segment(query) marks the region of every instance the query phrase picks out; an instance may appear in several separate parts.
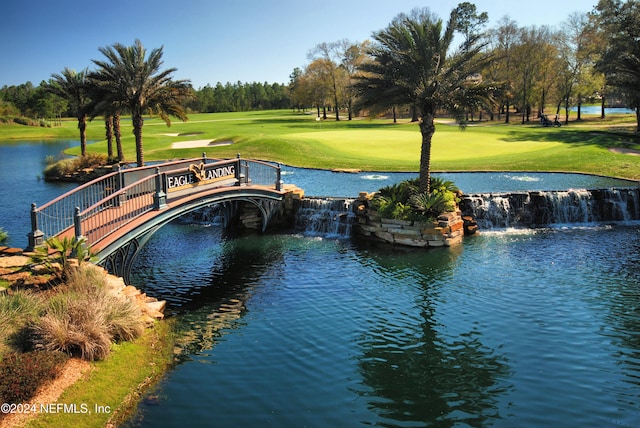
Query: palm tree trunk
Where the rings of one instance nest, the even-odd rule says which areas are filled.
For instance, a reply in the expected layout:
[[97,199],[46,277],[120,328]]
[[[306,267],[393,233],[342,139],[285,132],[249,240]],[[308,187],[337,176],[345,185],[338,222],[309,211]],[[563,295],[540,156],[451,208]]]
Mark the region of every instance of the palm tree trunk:
[[121,138],[120,119],[120,113],[115,113],[113,117],[114,134],[116,142],[116,146],[118,157],[118,162],[124,162],[124,156]]
[[113,116],[107,115],[105,118],[105,134],[107,141],[107,153],[108,159],[113,159]]
[[427,114],[422,116],[421,120],[419,124],[422,137],[421,151],[419,173],[419,191],[421,192],[430,193],[430,188],[431,150],[432,138],[435,132],[434,116],[430,114]]
[[81,155],[82,157],[86,156],[86,134],[87,118],[86,114],[82,114],[78,116],[78,128],[80,133],[80,137]]
[[136,152],[137,166],[140,167],[144,166],[143,144],[142,137],[142,129],[144,121],[142,114],[138,113],[132,114],[133,130],[135,138],[136,146]]

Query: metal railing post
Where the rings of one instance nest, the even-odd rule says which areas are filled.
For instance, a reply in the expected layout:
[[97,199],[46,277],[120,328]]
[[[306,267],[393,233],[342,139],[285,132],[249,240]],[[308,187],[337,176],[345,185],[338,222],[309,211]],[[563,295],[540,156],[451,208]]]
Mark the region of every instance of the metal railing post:
[[241,172],[241,157],[240,153],[238,153],[236,159],[236,166],[235,177],[237,181],[237,185],[240,186],[242,185],[242,180],[243,176]]
[[116,206],[120,206],[124,204],[126,201],[126,195],[123,191],[121,194],[120,190],[124,188],[125,186],[124,172],[122,167],[120,164],[118,167],[118,185],[117,190],[119,193],[119,197],[114,200]]
[[275,188],[277,191],[281,191],[284,183],[283,182],[281,178],[281,165],[279,162],[277,165],[277,174],[276,179]]
[[163,209],[167,207],[166,199],[166,194],[164,191],[164,185],[163,174],[159,173],[161,172],[158,166],[156,169],[155,183],[154,204],[154,210],[159,210]]
[[25,249],[28,251],[34,251],[36,247],[40,246],[44,244],[44,233],[38,229],[37,212],[38,214],[37,208],[35,203],[32,203],[31,208],[30,217],[31,215],[31,232],[27,234],[28,238],[28,247]]
[[77,241],[79,241],[83,239],[82,232],[82,225],[80,211],[81,213],[80,207],[76,207],[75,209],[74,216],[74,233]]

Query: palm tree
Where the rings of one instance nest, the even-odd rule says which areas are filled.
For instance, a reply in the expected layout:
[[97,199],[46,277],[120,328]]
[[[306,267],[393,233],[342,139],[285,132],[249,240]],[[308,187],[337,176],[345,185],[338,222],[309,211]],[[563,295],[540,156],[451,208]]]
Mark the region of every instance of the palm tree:
[[74,111],[78,121],[78,128],[80,132],[81,157],[86,155],[86,136],[87,116],[91,103],[89,92],[87,77],[87,69],[77,72],[66,67],[61,74],[53,74],[47,86],[47,90],[56,95],[68,101],[70,108]]
[[107,58],[103,61],[93,60],[98,69],[92,76],[100,87],[109,93],[109,102],[125,107],[132,117],[133,132],[135,136],[137,165],[143,166],[144,162],[142,130],[144,122],[143,113],[157,114],[170,126],[170,115],[175,116],[186,122],[187,118],[182,103],[192,96],[191,88],[188,80],[172,80],[171,76],[175,68],[161,70],[163,52],[162,48],[153,49],[147,57],[147,52],[140,41],[136,40],[133,46],[127,46],[117,43],[109,47],[99,48],[100,52]]
[[122,163],[125,159],[122,145],[120,129],[120,114],[124,108],[121,102],[114,99],[114,94],[109,89],[109,85],[104,83],[96,73],[92,71],[88,76],[90,90],[92,99],[96,101],[91,105],[90,120],[92,120],[99,115],[103,115],[105,120],[105,132],[107,140],[108,150],[107,154],[109,159],[113,159],[113,140],[115,136],[117,152],[117,160]]
[[387,109],[399,105],[409,105],[416,111],[422,137],[419,184],[420,191],[429,192],[430,185],[431,153],[432,138],[435,132],[434,117],[439,110],[451,113],[463,126],[465,106],[469,106],[469,99],[488,96],[491,87],[480,80],[478,73],[487,58],[480,55],[481,48],[479,35],[467,34],[462,46],[456,53],[449,54],[457,24],[459,9],[454,9],[446,26],[443,31],[443,22],[426,8],[415,10],[409,15],[402,14],[396,17],[389,26],[373,35],[374,43],[368,52],[373,60],[361,66],[362,75],[356,85],[362,106],[375,109]]

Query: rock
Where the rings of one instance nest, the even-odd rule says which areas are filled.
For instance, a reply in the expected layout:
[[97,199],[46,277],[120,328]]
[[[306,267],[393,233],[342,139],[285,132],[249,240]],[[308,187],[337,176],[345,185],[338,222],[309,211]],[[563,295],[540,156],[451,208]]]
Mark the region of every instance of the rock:
[[31,270],[32,272],[37,275],[42,275],[51,273],[51,269],[47,266],[43,264],[32,265]]
[[11,248],[5,247],[2,252],[3,254],[16,255],[21,255],[23,254],[23,250],[19,248]]
[[20,255],[13,255],[11,256],[0,257],[0,267],[20,267],[28,265],[31,261],[29,257],[24,256]]
[[166,306],[166,301],[162,300],[164,301],[160,301],[150,302],[146,303],[146,307],[151,311],[157,312],[159,313],[163,313]]
[[129,285],[122,289],[122,294],[126,296],[127,297],[133,297],[142,293],[135,287]]
[[428,242],[424,240],[406,237],[404,238],[396,236],[394,243],[397,244],[414,247],[424,247],[428,245]]
[[122,278],[111,275],[107,275],[106,280],[106,285],[108,289],[113,291],[114,292],[118,293],[123,291],[126,287],[126,286],[123,279]]
[[11,274],[2,276],[4,277],[2,278],[11,283],[21,283],[19,284],[31,283],[30,279],[31,279],[32,275],[28,272],[18,272]]

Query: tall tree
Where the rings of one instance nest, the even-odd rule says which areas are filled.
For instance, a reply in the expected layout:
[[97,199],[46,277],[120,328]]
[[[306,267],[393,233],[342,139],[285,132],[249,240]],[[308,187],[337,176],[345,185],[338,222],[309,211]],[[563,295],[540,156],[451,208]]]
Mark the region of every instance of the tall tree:
[[340,45],[338,41],[333,43],[322,43],[317,45],[308,55],[309,58],[313,60],[316,65],[322,67],[322,75],[327,80],[329,90],[330,89],[334,104],[336,121],[340,120],[339,113],[340,107],[339,94],[339,47]]
[[354,81],[359,71],[359,67],[367,58],[366,52],[369,42],[359,43],[352,43],[347,40],[340,41],[341,60],[340,67],[343,72],[341,81],[341,93],[343,94],[344,102],[348,112],[348,120],[352,120],[354,114],[353,109],[356,94],[353,88]]
[[533,26],[520,28],[518,42],[514,50],[514,57],[516,64],[514,71],[516,78],[514,82],[514,89],[517,95],[515,102],[522,114],[521,123],[529,122],[531,111],[535,101],[536,91],[540,91],[540,80],[542,76],[543,65],[550,36],[550,32],[548,28],[544,26],[539,27]]
[[98,68],[95,78],[111,96],[113,102],[125,104],[131,115],[136,145],[137,166],[144,166],[143,138],[142,133],[144,121],[143,115],[147,113],[159,115],[165,122],[167,126],[171,125],[170,116],[175,116],[186,122],[187,116],[182,104],[193,96],[191,88],[188,80],[172,80],[172,74],[178,69],[172,68],[162,70],[163,47],[154,49],[148,54],[139,39],[131,46],[127,46],[117,43],[112,46],[99,48],[100,52],[105,56],[106,60],[92,60]]
[[304,76],[304,82],[301,86],[302,89],[306,90],[308,99],[317,109],[318,118],[320,115],[320,110],[322,107],[322,118],[327,119],[326,111],[327,101],[331,98],[332,90],[331,77],[327,74],[330,66],[324,63],[328,60],[322,59],[316,59],[309,64],[305,69]]
[[559,47],[559,66],[556,73],[560,76],[559,83],[560,101],[565,105],[565,123],[568,123],[569,109],[574,100],[578,107],[578,120],[581,120],[581,104],[583,98],[596,92],[602,85],[593,69],[594,55],[592,27],[589,23],[589,15],[576,12],[569,16],[557,38]]
[[640,0],[628,0],[624,2],[620,0],[600,0],[596,6],[592,16],[600,26],[601,35],[606,41],[602,55],[596,65],[597,69],[605,74],[608,85],[618,88],[629,102],[629,106],[635,109],[637,126],[635,131],[640,134],[640,42]]
[[515,53],[518,38],[519,30],[517,23],[507,17],[503,17],[499,22],[497,28],[491,31],[489,40],[492,46],[491,51],[496,59],[490,64],[494,80],[503,82],[502,107],[505,113],[505,123],[510,123],[510,110],[513,101],[514,77],[514,71],[516,66]]
[[301,86],[302,86],[303,72],[299,67],[296,67],[289,76],[290,78],[288,89],[291,99],[291,108],[297,108],[299,112],[304,106],[304,97],[303,92]]
[[468,2],[462,2],[456,8],[457,20],[456,29],[463,34],[467,42],[477,35],[488,20],[488,15],[486,11],[478,14],[477,9],[475,4]]
[[107,141],[107,154],[109,159],[113,159],[113,140],[115,136],[117,151],[117,158],[119,162],[125,161],[121,138],[120,123],[120,115],[126,107],[123,103],[115,98],[115,91],[109,86],[113,83],[108,80],[104,80],[104,76],[99,76],[97,72],[93,72],[88,75],[90,93],[93,100],[90,111],[90,121],[99,115],[103,115],[105,120],[105,134]]
[[369,51],[373,61],[361,65],[363,75],[356,84],[364,106],[380,106],[409,105],[416,109],[422,138],[420,163],[419,190],[428,193],[430,189],[431,153],[432,138],[435,132],[434,116],[440,109],[452,113],[460,123],[464,123],[464,106],[470,97],[481,97],[489,94],[490,86],[475,78],[487,58],[480,54],[482,46],[479,33],[470,35],[461,48],[450,54],[450,50],[458,23],[458,13],[455,8],[451,13],[448,23],[444,26],[442,21],[425,8],[415,10],[409,15],[402,14],[396,17],[387,28],[373,34],[374,43]]
[[78,121],[78,127],[80,135],[81,156],[86,156],[86,135],[87,117],[91,104],[89,93],[87,77],[87,69],[77,72],[66,67],[60,74],[53,74],[47,87],[50,92],[63,98],[68,101],[69,105]]

